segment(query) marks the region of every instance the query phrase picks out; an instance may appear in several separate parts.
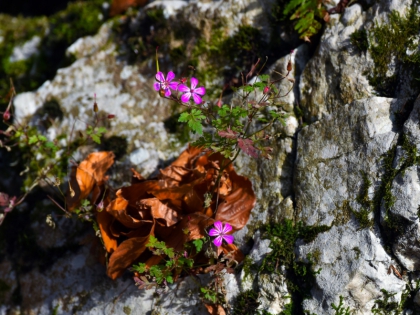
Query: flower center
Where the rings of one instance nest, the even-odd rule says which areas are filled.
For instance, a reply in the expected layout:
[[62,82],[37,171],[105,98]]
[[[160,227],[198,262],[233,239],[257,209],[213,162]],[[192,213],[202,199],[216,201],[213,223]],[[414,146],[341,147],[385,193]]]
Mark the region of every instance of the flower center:
[[161,83],[161,88],[165,90],[169,88],[169,81],[166,80]]

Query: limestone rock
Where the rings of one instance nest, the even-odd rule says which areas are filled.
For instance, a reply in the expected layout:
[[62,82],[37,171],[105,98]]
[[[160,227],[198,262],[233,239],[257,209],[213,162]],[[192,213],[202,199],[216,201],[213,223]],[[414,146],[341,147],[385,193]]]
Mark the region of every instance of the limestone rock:
[[380,289],[384,289],[391,293],[395,293],[393,300],[398,303],[401,299],[401,293],[405,287],[405,282],[392,274],[388,274],[388,268],[393,262],[382,246],[380,237],[368,229],[359,230],[351,222],[342,226],[334,226],[328,231],[320,234],[312,243],[298,247],[300,259],[305,259],[308,254],[316,253],[314,269],[321,271],[316,276],[316,283],[311,292],[313,298],[303,301],[303,308],[311,313],[320,314],[336,314],[330,305],[339,305],[339,295],[344,298],[344,306],[349,308],[357,314],[370,314],[376,300],[384,296]]
[[[344,106],[342,109],[303,129],[298,136],[295,180],[296,208],[298,218],[310,225],[329,225],[340,222],[344,222],[350,218],[343,207],[348,201],[351,207],[359,210],[360,206],[355,201],[363,184],[361,172],[367,173],[374,183],[379,180],[378,174],[381,168],[380,157],[390,149],[396,139],[397,134],[393,129],[393,113],[398,106],[398,101],[385,98],[373,97],[368,99],[360,100]],[[372,191],[368,193],[373,197]]]

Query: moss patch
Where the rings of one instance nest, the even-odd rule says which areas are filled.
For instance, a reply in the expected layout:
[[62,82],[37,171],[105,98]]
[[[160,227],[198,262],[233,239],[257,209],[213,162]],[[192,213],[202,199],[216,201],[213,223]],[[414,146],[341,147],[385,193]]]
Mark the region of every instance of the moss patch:
[[351,43],[355,46],[362,52],[366,52],[369,46],[368,39],[368,35],[365,29],[360,29],[351,34],[350,39]]
[[310,296],[310,291],[315,279],[315,275],[321,270],[314,270],[315,260],[319,260],[319,251],[308,255],[305,260],[297,260],[295,253],[295,245],[298,239],[302,239],[305,242],[310,242],[314,240],[318,234],[329,230],[332,227],[324,226],[315,227],[311,226],[305,226],[301,221],[295,224],[290,220],[285,219],[284,222],[267,227],[265,236],[271,240],[270,247],[272,250],[264,259],[259,271],[268,273],[277,272],[281,266],[286,266],[287,285],[288,289],[292,294],[292,302],[290,308],[290,314],[299,314],[303,313],[302,306],[302,302],[304,298]]
[[239,294],[236,300],[232,313],[234,315],[253,315],[258,314],[257,309],[260,304],[257,300],[258,300],[258,293],[254,290],[249,290]]
[[[420,83],[418,76],[420,69],[420,53],[418,50],[418,35],[420,28],[420,16],[417,9],[419,4],[419,0],[414,0],[410,9],[407,15],[403,18],[397,11],[393,11],[389,16],[389,22],[375,25],[369,34],[371,43],[369,50],[374,61],[375,65],[369,78],[370,84],[374,86],[379,94],[383,96],[395,97],[400,85],[400,81],[403,77],[401,71],[397,70],[400,66],[414,76],[412,86],[418,91],[420,88]],[[396,67],[395,74],[391,76],[387,75],[389,66],[394,63]],[[405,73],[404,77],[407,77]]]
[[[68,65],[71,61],[65,55],[65,50],[78,38],[96,33],[103,22],[102,15],[102,0],[70,2],[66,9],[53,14],[49,18],[43,17],[24,18],[20,17],[13,17],[0,13],[0,35],[2,39],[0,43],[0,108],[5,106],[8,100],[4,99],[9,89],[9,78],[13,79],[17,92],[37,89],[41,84],[55,75],[57,69]],[[35,35],[42,38],[37,53],[27,60],[11,61],[10,57],[14,47],[21,45],[32,39]]]

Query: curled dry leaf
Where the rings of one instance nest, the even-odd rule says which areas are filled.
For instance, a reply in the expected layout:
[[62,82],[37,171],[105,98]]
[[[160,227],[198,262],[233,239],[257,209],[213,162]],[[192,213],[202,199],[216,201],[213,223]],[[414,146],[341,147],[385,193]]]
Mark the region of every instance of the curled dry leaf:
[[[106,171],[111,167],[114,162],[114,154],[111,152],[96,152],[90,154],[86,159],[77,166],[73,166],[71,171],[69,187],[71,187],[70,192],[66,198],[67,208],[70,211],[74,210],[79,204],[81,200],[86,199],[95,188],[99,188],[103,186],[106,179],[105,176]],[[94,202],[97,200],[91,200]],[[97,191],[96,195],[98,195]]]
[[221,305],[217,305],[213,304],[204,303],[204,305],[209,313],[209,314],[214,315],[226,315],[226,313],[222,306]]
[[[133,171],[134,176],[132,185],[118,190],[114,199],[104,198],[105,210],[97,214],[97,220],[106,249],[110,256],[107,272],[108,276],[114,279],[122,275],[127,268],[137,262],[144,262],[149,267],[159,263],[163,257],[154,255],[146,246],[151,235],[177,251],[183,250],[186,242],[205,237],[207,234],[206,230],[217,220],[229,223],[235,232],[244,227],[248,220],[256,199],[249,180],[235,172],[230,160],[226,159],[220,153],[213,154],[194,147],[189,147],[168,167],[160,171],[159,177],[146,180],[138,173]],[[105,167],[100,167],[101,172],[97,171],[93,162],[94,157],[89,156],[72,174],[72,184],[76,192],[72,205],[89,195],[103,179]],[[219,253],[229,254],[232,259],[239,262],[245,257],[236,246],[226,244],[219,248]],[[220,169],[224,169],[220,182],[216,182]],[[208,199],[208,192],[214,193]],[[102,157],[109,156],[104,153]]]

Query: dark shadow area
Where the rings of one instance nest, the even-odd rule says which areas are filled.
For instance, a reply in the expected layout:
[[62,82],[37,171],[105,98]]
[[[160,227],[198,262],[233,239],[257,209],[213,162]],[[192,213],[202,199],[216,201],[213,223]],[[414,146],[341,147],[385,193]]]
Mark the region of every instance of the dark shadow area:
[[3,13],[11,15],[22,15],[26,17],[43,16],[43,15],[48,16],[66,8],[68,3],[72,1],[68,0],[40,0],[36,1],[32,0],[22,0],[8,1],[4,0],[0,2],[0,13]]

